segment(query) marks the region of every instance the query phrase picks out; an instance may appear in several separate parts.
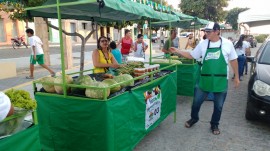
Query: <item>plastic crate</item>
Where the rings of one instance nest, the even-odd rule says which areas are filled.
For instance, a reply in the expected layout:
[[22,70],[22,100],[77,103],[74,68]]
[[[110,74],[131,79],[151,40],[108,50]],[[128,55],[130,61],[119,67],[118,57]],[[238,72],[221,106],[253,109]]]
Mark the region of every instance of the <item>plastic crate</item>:
[[29,112],[30,114],[30,111],[21,109],[17,109],[17,107],[14,112],[15,112],[14,115],[8,117],[2,121],[0,123],[0,137],[7,136],[7,135],[11,135],[23,129],[24,129],[22,125],[22,123],[24,120],[24,119]]

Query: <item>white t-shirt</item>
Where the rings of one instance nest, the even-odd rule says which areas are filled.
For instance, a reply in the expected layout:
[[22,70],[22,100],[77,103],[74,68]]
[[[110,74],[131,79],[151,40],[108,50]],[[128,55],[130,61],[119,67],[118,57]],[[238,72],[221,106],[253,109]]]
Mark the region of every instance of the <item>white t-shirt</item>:
[[32,52],[31,54],[33,55],[34,54],[33,51],[33,46],[35,46],[36,54],[37,55],[44,54],[42,47],[43,44],[40,38],[36,36],[31,36],[33,37],[29,37],[29,45],[31,46]]
[[[241,55],[243,55],[244,54],[245,56],[245,52],[247,48],[250,48],[250,46],[249,42],[245,41],[243,41],[243,43],[242,48],[236,48],[236,52],[238,56]],[[238,42],[236,41],[234,45]]]
[[[134,42],[134,49],[136,46],[135,47],[136,43],[137,43],[137,49],[138,50],[134,51],[134,56],[137,57],[144,57],[143,47],[142,43],[141,43]],[[148,46],[148,44],[144,42],[144,47]]]
[[4,119],[5,119],[9,112],[11,107],[11,103],[10,100],[7,95],[6,95],[2,92],[0,92],[0,122]]
[[[237,59],[238,56],[237,55],[233,45],[231,41],[222,37],[221,36],[222,40],[222,44],[221,49],[222,47],[222,53],[224,57],[227,64],[227,78],[229,78],[229,67],[228,65],[229,61]],[[190,52],[191,56],[195,59],[200,59],[198,58],[202,57],[202,64],[203,62],[207,48],[208,44],[208,38],[197,45],[194,50]],[[220,40],[216,42],[210,42],[209,47],[209,48],[213,48],[220,47],[221,43],[221,40]]]

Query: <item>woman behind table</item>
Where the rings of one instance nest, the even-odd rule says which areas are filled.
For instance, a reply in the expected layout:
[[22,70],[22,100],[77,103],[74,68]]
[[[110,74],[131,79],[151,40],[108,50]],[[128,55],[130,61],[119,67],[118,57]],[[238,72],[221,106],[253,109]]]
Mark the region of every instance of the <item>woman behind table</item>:
[[106,37],[102,36],[98,39],[98,49],[94,50],[92,56],[93,63],[94,67],[94,73],[106,73],[110,67],[113,68],[118,68],[119,66],[117,62],[112,54],[109,49],[109,45],[108,40]]
[[121,49],[122,59],[124,63],[126,60],[129,55],[130,52],[131,54],[133,47],[133,41],[131,37],[131,33],[130,30],[125,30],[125,37],[122,38],[119,42],[117,46],[119,46],[121,42]]
[[245,40],[244,42],[245,36],[246,35],[241,35],[239,39],[234,45],[236,52],[238,56],[237,60],[238,62],[239,79],[241,82],[242,80],[243,73],[244,71],[244,67],[246,60],[246,58],[245,53],[250,51],[249,45]]

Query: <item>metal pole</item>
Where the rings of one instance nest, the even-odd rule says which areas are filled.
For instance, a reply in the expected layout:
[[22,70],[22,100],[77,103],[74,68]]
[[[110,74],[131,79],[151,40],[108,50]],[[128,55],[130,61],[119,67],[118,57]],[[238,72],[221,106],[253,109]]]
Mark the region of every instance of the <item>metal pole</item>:
[[61,58],[61,62],[62,74],[62,78],[63,86],[62,84],[63,90],[64,97],[68,96],[67,95],[66,83],[65,72],[65,63],[64,52],[62,32],[62,26],[61,17],[60,4],[60,0],[56,0],[57,4],[57,12],[58,18],[59,34],[60,42]]
[[152,62],[152,33],[151,26],[152,22],[151,24],[151,19],[149,19],[149,23],[150,35],[150,56],[149,61],[151,65]]

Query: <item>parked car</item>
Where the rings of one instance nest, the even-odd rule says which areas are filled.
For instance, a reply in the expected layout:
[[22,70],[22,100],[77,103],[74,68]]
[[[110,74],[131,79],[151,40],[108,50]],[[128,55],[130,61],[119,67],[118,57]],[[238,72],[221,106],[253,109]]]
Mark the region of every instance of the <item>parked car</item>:
[[248,35],[248,40],[252,48],[257,47],[257,41],[254,37],[253,35]]
[[270,121],[270,58],[269,60],[270,52],[270,39],[267,39],[258,50],[256,56],[252,59],[250,72],[251,74],[250,79],[248,85],[248,95],[246,111],[245,116],[247,120],[260,120],[258,119]]
[[152,42],[156,43],[158,40],[157,34],[152,34]]

